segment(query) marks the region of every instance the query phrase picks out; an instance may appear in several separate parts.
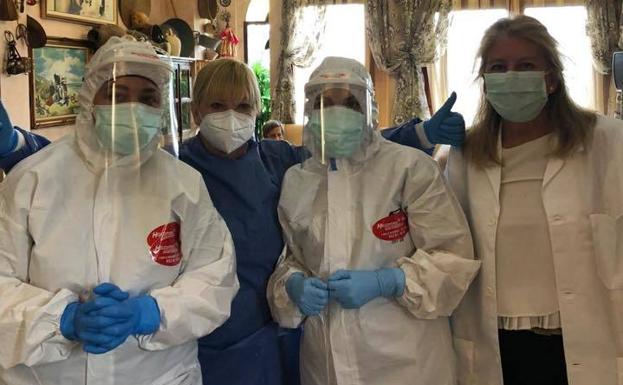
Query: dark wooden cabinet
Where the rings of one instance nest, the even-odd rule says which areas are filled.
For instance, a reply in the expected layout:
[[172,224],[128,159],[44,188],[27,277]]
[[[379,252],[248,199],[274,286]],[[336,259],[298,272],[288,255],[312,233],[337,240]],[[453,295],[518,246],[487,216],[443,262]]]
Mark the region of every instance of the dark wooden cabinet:
[[191,107],[193,83],[194,76],[193,72],[195,59],[178,57],[172,57],[171,59],[174,69],[174,87],[175,109],[178,132],[178,138],[182,139],[188,137],[194,130],[194,124],[192,118]]

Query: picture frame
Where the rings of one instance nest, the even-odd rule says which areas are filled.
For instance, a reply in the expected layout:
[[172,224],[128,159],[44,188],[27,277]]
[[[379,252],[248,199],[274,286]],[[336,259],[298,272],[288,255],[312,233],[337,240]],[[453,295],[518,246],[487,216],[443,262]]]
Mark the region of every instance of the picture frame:
[[33,63],[33,67],[29,77],[29,83],[31,128],[35,129],[56,126],[74,124],[78,113],[78,94],[83,81],[86,67],[91,55],[87,41],[53,37],[49,37],[46,46],[39,48],[32,48],[29,53]]
[[41,0],[42,6],[42,17],[46,18],[68,20],[78,23],[91,25],[106,24],[117,24],[118,14],[118,7],[117,0]]

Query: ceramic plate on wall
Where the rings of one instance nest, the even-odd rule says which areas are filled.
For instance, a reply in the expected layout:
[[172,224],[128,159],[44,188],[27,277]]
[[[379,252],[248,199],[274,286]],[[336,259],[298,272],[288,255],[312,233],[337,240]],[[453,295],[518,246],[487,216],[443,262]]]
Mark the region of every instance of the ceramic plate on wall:
[[180,56],[185,57],[194,57],[194,51],[195,45],[193,32],[187,22],[181,19],[177,18],[173,18],[164,22],[161,26],[164,31],[167,27],[173,30],[178,38],[181,40],[181,49]]

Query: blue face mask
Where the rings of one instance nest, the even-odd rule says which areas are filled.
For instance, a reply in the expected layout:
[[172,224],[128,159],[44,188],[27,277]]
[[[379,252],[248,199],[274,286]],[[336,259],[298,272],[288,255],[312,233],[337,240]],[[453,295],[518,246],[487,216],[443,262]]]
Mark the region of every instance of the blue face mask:
[[363,114],[346,107],[338,106],[332,106],[323,109],[324,119],[324,132],[321,132],[320,111],[316,110],[311,114],[309,125],[310,129],[316,140],[316,144],[320,149],[321,145],[321,139],[324,135],[325,151],[326,156],[331,158],[350,157],[360,147],[362,139],[362,135],[365,122],[365,118]]
[[[120,155],[129,155],[138,152],[146,147],[160,131],[162,124],[162,110],[160,109],[148,106],[142,103],[125,103],[114,105],[95,105],[95,131],[102,147],[107,150],[111,151]],[[114,123],[113,120],[113,110],[114,112]]]

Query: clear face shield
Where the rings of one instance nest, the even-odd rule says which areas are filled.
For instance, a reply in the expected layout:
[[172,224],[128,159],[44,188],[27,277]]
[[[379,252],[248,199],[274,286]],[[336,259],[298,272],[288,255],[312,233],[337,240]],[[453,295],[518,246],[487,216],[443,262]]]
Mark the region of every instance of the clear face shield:
[[113,63],[106,81],[97,90],[93,99],[92,112],[94,136],[99,149],[107,160],[107,164],[125,164],[132,161],[141,163],[147,159],[160,147],[177,157],[179,145],[175,111],[171,68],[166,59],[162,59],[164,65],[150,68],[139,63]]
[[327,164],[331,159],[350,158],[365,149],[371,140],[375,124],[373,99],[371,93],[366,87],[345,83],[327,83],[306,87],[305,120],[303,139],[303,145],[309,150],[313,157],[323,164]]
[[[159,264],[178,263],[181,257],[180,236],[180,222],[172,213],[167,200],[179,190],[183,176],[170,171],[176,169],[170,165],[177,162],[179,144],[175,116],[171,67],[166,58],[156,57],[150,63],[136,61],[128,62],[113,62],[98,69],[91,78],[86,77],[84,82],[92,82],[94,93],[89,111],[89,120],[83,131],[89,143],[91,162],[97,161],[102,167],[101,178],[96,186],[94,213],[96,223],[107,223],[98,234],[97,274],[99,283],[125,275],[121,270],[127,266],[122,260],[127,254],[140,255]],[[169,152],[175,157],[167,156],[162,150]]]

